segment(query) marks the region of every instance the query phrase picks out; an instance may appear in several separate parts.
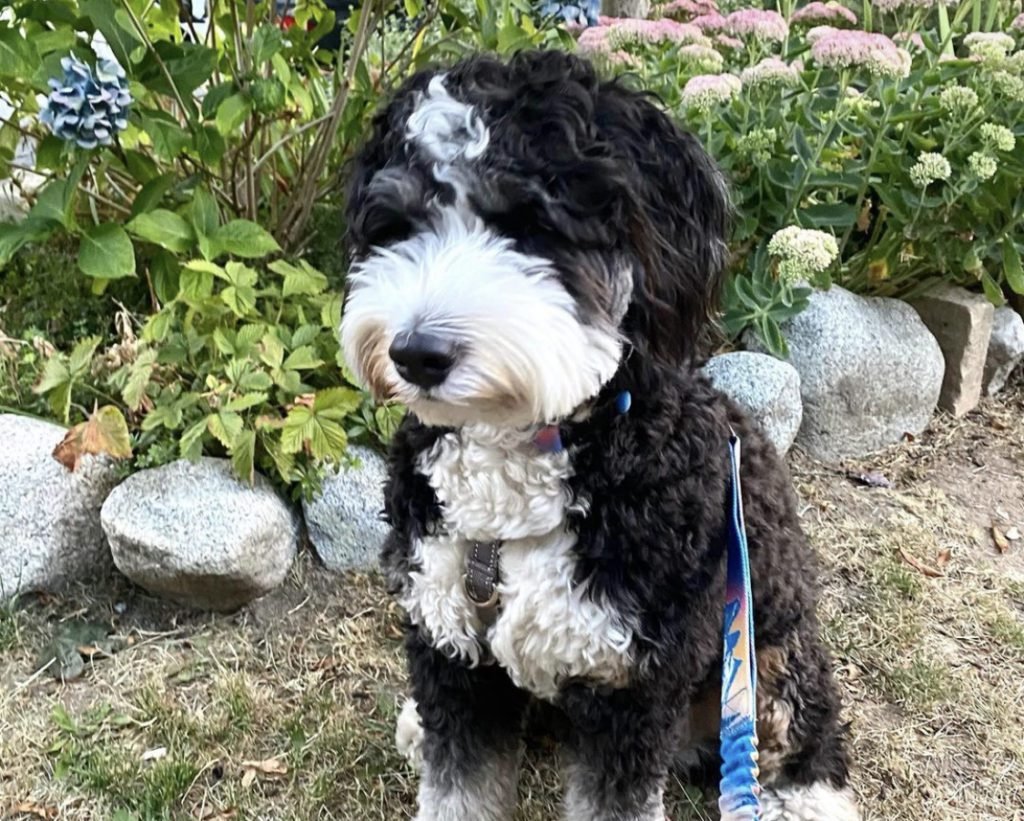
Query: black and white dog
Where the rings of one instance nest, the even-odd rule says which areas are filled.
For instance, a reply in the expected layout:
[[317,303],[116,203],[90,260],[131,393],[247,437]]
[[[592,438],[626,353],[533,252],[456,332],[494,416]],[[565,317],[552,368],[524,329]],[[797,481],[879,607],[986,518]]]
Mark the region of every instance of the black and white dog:
[[662,821],[665,780],[675,767],[692,777],[715,774],[725,570],[725,525],[729,427],[740,435],[758,642],[760,762],[766,820],[849,821],[859,818],[848,784],[848,760],[829,656],[817,633],[815,561],[802,534],[787,473],[771,446],[696,369],[697,346],[726,262],[727,188],[697,139],[677,128],[649,98],[618,82],[602,82],[588,63],[562,52],[529,52],[506,61],[480,56],[410,78],[380,115],[355,165],[348,207],[348,242],[353,261],[342,328],[343,347],[353,369],[379,399],[401,401],[411,411],[394,440],[385,508],[393,530],[382,556],[386,573],[408,616],[407,649],[413,695],[399,721],[399,742],[421,753],[420,821],[508,821],[514,813],[525,714],[537,703],[559,719],[566,755],[564,813],[572,821]]

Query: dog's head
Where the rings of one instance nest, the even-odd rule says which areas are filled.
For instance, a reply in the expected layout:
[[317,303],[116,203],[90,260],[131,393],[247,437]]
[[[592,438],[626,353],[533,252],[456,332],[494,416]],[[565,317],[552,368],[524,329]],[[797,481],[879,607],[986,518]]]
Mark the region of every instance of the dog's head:
[[589,63],[560,52],[528,52],[504,62],[488,57],[471,57],[445,72],[425,72],[409,80],[375,121],[372,136],[356,160],[348,198],[347,241],[353,261],[342,327],[343,348],[352,367],[378,398],[402,401],[427,424],[454,426],[478,422],[510,427],[553,422],[570,415],[612,378],[626,353],[683,366],[691,356],[714,299],[726,260],[727,193],[718,170],[696,140],[676,127],[647,97],[616,82],[600,82]]

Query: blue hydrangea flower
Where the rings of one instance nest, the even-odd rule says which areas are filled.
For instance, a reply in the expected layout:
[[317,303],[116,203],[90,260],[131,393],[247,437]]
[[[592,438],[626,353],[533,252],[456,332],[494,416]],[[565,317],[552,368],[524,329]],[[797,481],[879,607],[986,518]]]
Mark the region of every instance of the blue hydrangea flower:
[[597,25],[600,11],[600,0],[581,0],[571,3],[554,2],[550,0],[545,0],[540,6],[540,14],[546,18],[560,16],[568,24],[572,24],[584,27]]
[[94,73],[90,66],[71,54],[60,61],[65,75],[62,80],[52,79],[48,81],[51,92],[40,114],[40,119],[55,135],[64,140],[73,141],[82,148],[89,149],[112,143],[114,135],[127,127],[127,111],[132,101],[124,70],[115,60],[99,59]]

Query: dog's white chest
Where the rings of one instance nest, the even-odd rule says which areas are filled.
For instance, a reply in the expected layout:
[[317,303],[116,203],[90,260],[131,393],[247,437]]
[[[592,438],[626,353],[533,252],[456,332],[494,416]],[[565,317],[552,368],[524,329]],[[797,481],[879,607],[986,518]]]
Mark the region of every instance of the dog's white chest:
[[[573,501],[564,481],[572,474],[568,454],[538,452],[529,434],[479,427],[445,435],[422,459],[418,469],[428,478],[442,506],[443,534],[420,541],[413,548],[421,570],[414,572],[402,602],[414,622],[423,628],[437,647],[474,664],[480,661],[484,646],[517,684],[543,698],[554,699],[562,682],[577,677],[621,687],[628,681],[633,631],[620,614],[605,603],[595,601],[584,584],[575,582],[574,535],[565,529],[566,515]],[[473,541],[501,541],[500,608],[496,621],[486,626],[463,588],[466,555]]]

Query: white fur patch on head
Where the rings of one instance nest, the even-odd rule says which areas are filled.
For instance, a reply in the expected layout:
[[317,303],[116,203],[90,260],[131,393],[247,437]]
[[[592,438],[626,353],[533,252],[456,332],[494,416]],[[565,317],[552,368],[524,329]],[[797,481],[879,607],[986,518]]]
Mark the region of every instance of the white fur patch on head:
[[[391,398],[406,404],[427,424],[455,427],[475,423],[517,427],[560,420],[596,394],[617,369],[624,345],[618,329],[581,322],[574,299],[564,288],[547,260],[518,253],[510,240],[495,235],[479,219],[450,208],[442,210],[431,229],[375,251],[354,265],[349,277],[351,288],[342,320],[342,343],[350,365],[380,398]],[[426,391],[401,379],[387,352],[396,335],[414,331],[444,338],[457,350],[457,361],[444,382]]]
[[461,158],[468,160],[476,159],[484,153],[489,142],[489,131],[473,106],[460,102],[450,95],[444,83],[445,75],[439,73],[430,80],[427,91],[419,97],[416,107],[406,123],[406,138],[423,148],[436,162],[447,165]]
[[811,785],[794,785],[766,788],[761,795],[763,813],[762,817],[763,821],[860,821],[861,817],[850,788],[839,790],[826,782],[818,782]]

